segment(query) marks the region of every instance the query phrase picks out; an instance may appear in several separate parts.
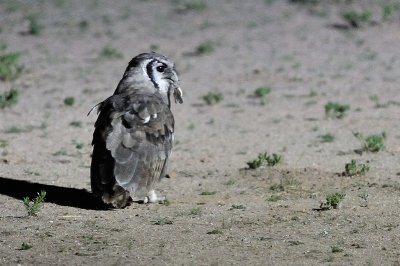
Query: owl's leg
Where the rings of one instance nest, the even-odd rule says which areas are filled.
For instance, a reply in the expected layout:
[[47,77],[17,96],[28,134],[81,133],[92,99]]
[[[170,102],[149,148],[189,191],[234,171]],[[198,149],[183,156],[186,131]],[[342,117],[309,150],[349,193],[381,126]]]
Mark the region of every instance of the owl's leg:
[[155,190],[150,190],[144,200],[144,203],[154,203],[163,202],[167,199],[166,198],[165,196],[160,196],[156,194]]

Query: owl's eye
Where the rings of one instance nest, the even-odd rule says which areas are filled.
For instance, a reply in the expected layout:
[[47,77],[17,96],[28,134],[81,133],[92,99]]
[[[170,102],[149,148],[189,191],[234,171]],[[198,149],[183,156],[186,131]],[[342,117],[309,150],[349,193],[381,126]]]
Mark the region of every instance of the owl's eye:
[[164,65],[160,65],[156,67],[156,70],[161,73],[164,72],[167,67],[167,66],[163,64]]

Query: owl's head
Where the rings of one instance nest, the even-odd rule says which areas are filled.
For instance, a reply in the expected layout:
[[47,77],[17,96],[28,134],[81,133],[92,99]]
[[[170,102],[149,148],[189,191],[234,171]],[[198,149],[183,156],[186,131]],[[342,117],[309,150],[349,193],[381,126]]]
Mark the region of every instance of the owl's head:
[[115,93],[121,93],[124,89],[129,88],[147,89],[151,91],[157,92],[164,96],[168,97],[172,93],[176,102],[182,103],[182,92],[179,86],[179,79],[175,67],[174,62],[165,56],[154,52],[149,53],[143,53],[138,55],[131,60]]

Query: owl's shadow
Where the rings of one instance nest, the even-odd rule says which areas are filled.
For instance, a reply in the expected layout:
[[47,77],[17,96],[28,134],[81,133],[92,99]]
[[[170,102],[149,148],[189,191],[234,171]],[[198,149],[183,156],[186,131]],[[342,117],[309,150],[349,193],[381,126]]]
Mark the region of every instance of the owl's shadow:
[[64,187],[30,182],[29,181],[10,179],[11,178],[0,177],[0,194],[22,200],[24,197],[28,197],[32,198],[36,197],[38,192],[42,191],[46,191],[45,201],[59,205],[91,210],[107,210],[111,208],[105,204],[99,199],[93,196],[93,194],[84,189],[80,189]]

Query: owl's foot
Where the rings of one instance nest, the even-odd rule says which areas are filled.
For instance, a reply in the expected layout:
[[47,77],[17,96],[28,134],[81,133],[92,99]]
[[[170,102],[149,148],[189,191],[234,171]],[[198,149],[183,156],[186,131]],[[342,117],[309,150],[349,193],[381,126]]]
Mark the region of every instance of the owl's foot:
[[124,208],[130,204],[131,200],[129,192],[122,188],[122,187],[115,185],[113,189],[114,193],[111,195],[108,193],[103,194],[102,199],[106,204],[111,204],[113,207],[118,208]]
[[147,195],[144,199],[143,203],[163,203],[166,199],[166,197],[164,196],[160,196],[156,194],[155,190],[150,190]]

